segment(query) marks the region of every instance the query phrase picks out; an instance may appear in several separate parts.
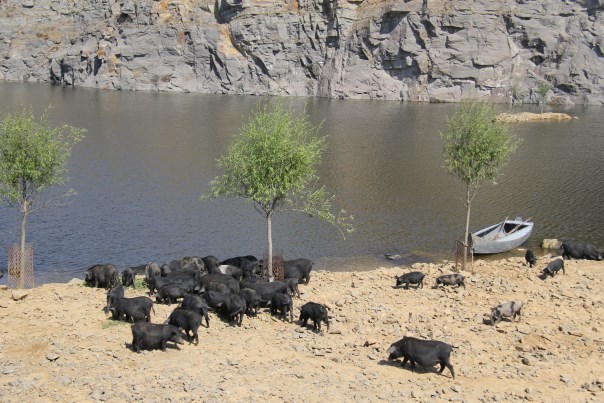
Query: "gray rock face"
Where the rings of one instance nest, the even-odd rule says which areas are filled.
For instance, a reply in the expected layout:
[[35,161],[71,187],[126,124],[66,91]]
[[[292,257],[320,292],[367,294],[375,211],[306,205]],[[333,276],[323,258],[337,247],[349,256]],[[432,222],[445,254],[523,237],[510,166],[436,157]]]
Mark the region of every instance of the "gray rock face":
[[604,104],[604,2],[600,0],[504,0],[500,1],[384,0],[220,0],[215,2],[208,0],[78,0],[5,0],[0,3],[0,80],[31,81],[110,89],[297,96],[317,96],[341,98],[403,100],[426,102],[456,102],[469,95],[483,97],[499,102],[538,102],[537,84],[545,81],[551,85],[546,101],[552,104]]

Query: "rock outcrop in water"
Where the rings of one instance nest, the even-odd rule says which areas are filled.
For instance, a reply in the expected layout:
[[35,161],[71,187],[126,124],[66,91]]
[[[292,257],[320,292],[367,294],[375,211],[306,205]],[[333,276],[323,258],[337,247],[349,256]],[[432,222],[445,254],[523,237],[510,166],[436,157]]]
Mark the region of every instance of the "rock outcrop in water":
[[404,100],[430,102],[455,102],[468,95],[484,96],[500,102],[538,102],[537,83],[547,81],[552,87],[547,99],[550,104],[604,104],[604,0],[502,0],[498,1],[388,0],[156,0],[4,0],[0,5],[0,79],[14,81],[34,81],[111,89],[194,92],[228,94],[263,94],[344,98]]

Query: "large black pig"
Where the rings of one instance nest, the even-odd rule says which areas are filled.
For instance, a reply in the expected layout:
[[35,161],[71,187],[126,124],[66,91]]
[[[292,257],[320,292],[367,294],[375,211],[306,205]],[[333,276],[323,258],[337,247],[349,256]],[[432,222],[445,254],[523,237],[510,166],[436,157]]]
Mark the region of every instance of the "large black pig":
[[192,294],[188,294],[184,296],[181,304],[181,308],[192,310],[197,312],[205,318],[206,323],[206,327],[210,328],[209,327],[209,322],[208,307],[206,303],[202,297],[198,295]]
[[417,285],[417,288],[423,288],[423,281],[425,274],[418,271],[406,273],[400,276],[395,277],[396,279],[396,287],[402,286],[404,284],[406,289],[408,289],[410,284],[414,284]]
[[273,315],[280,311],[283,320],[286,320],[288,311],[289,312],[290,320],[293,324],[293,303],[292,299],[290,295],[281,293],[276,293],[272,298],[270,302],[270,310]]
[[[199,313],[192,310],[181,308],[176,308],[171,314],[168,320],[169,324],[179,328],[183,329],[185,333],[189,339],[189,342],[195,342],[195,345],[198,345],[199,340],[198,331],[202,321],[202,317]],[[190,331],[193,335],[188,335]]]
[[301,258],[282,262],[284,265],[284,278],[295,278],[299,281],[304,280],[305,284],[308,284],[310,280],[310,273],[312,269],[313,264],[312,260]]
[[327,327],[327,331],[329,332],[329,321],[328,314],[326,306],[318,303],[312,302],[308,302],[300,308],[300,316],[299,320],[302,321],[301,326],[305,327],[309,319],[313,321],[313,330],[320,332],[321,330],[321,322],[325,323]]
[[114,305],[109,307],[114,319],[120,320],[124,317],[127,322],[133,322],[143,321],[150,322],[150,313],[153,309],[153,302],[149,297],[142,297],[126,298],[118,298]]
[[403,356],[402,367],[407,361],[411,361],[411,369],[415,372],[415,364],[417,363],[423,366],[432,366],[437,363],[440,363],[441,367],[439,371],[441,375],[445,367],[449,369],[453,378],[455,378],[454,370],[449,360],[452,346],[444,342],[432,340],[424,340],[405,336],[400,340],[392,344],[388,350],[389,355],[388,359],[393,360]]
[[115,302],[119,299],[124,297],[125,293],[124,287],[120,284],[119,284],[110,289],[107,294],[107,303],[106,307],[102,310],[106,313],[108,313],[110,308],[115,305]]
[[242,320],[247,308],[246,303],[244,298],[237,294],[231,294],[226,296],[225,297],[223,302],[221,305],[221,310],[223,314],[229,318],[229,320],[235,319],[237,326],[242,326]]
[[565,273],[564,260],[560,258],[558,258],[551,262],[543,269],[542,274],[542,279],[544,279],[548,277],[548,276],[553,277],[561,269],[564,275]]
[[118,284],[119,281],[118,274],[116,267],[112,264],[98,264],[92,266],[86,270],[85,279],[86,283],[93,287],[104,288],[108,289]]
[[131,327],[133,337],[132,346],[133,350],[139,353],[141,349],[160,349],[166,352],[167,342],[170,341],[180,345],[184,343],[178,328],[174,326],[166,324],[152,324],[144,322],[134,323]]
[[569,258],[577,259],[600,260],[603,258],[603,253],[598,252],[598,251],[593,245],[577,241],[571,240],[567,240],[562,243],[561,247],[561,253],[564,259],[571,259]]

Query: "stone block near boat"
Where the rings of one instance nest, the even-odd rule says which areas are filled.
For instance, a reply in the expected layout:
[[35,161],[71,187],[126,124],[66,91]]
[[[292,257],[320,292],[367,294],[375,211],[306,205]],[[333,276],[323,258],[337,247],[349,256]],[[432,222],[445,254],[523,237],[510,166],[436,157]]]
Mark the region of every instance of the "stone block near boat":
[[541,247],[542,249],[546,249],[559,250],[563,242],[557,239],[543,239],[541,243]]

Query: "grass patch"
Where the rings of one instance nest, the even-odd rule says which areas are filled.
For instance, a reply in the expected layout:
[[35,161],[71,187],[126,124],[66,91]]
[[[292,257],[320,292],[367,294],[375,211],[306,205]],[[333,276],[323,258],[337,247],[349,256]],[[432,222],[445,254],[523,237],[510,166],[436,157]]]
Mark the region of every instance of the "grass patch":
[[124,321],[108,319],[101,325],[101,328],[104,330],[113,327],[122,325],[131,324],[129,323]]
[[134,284],[134,288],[137,289],[148,289],[147,284],[144,277],[140,277],[138,275],[135,279]]

